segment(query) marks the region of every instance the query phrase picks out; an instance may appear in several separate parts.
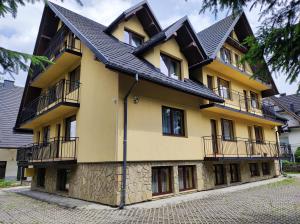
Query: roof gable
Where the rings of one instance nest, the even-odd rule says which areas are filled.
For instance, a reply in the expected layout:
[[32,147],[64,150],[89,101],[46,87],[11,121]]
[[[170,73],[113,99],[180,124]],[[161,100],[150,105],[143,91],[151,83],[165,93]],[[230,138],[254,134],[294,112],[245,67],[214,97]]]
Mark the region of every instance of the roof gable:
[[163,42],[165,42],[172,38],[175,38],[181,50],[185,56],[188,61],[190,67],[198,64],[203,62],[203,61],[209,59],[201,45],[191,24],[187,17],[185,16],[169,26],[162,31],[158,33],[145,43],[134,50],[134,54],[139,55],[143,54],[148,50]]
[[155,35],[156,34],[161,31],[161,27],[152,10],[150,6],[146,0],[143,1],[130,8],[125,11],[118,17],[104,30],[106,33],[110,33],[117,27],[119,23],[125,20],[127,20],[133,16],[136,16],[139,20],[143,27],[145,31],[150,37]]

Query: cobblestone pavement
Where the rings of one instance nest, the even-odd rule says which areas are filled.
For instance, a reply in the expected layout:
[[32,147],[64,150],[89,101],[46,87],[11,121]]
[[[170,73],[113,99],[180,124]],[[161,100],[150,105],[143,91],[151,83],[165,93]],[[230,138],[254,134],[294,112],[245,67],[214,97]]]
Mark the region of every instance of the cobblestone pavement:
[[0,191],[0,223],[100,223],[300,223],[300,178],[293,178],[270,184],[230,193],[220,193],[207,198],[197,199],[175,204],[163,206],[158,208],[141,208],[135,207],[122,210],[114,209],[74,209],[62,207],[33,199],[10,192]]

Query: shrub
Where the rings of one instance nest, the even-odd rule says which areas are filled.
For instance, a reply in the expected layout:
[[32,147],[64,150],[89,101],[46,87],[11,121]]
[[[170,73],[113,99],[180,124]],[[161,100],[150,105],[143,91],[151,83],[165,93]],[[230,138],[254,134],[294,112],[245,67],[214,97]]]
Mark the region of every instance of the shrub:
[[15,181],[8,180],[0,179],[0,188],[4,188],[14,186],[15,185]]
[[300,162],[300,147],[298,147],[295,153],[295,158],[296,162]]

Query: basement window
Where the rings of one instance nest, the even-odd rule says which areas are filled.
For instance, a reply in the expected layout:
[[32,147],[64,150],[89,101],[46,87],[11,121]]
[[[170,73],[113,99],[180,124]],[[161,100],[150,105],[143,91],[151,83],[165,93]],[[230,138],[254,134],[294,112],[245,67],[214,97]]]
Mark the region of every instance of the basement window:
[[251,177],[260,176],[259,171],[258,164],[256,163],[250,163],[249,165],[250,173]]
[[45,187],[45,179],[46,169],[44,168],[38,168],[37,171],[37,186],[40,187]]
[[270,175],[270,164],[267,162],[263,162],[262,165],[262,171],[263,175]]
[[216,164],[214,165],[215,179],[215,185],[221,185],[225,184],[225,169],[223,164]]
[[152,170],[152,195],[154,196],[163,194],[167,194],[172,192],[171,181],[171,167],[153,167]]
[[70,169],[59,169],[57,172],[57,190],[62,191],[67,191],[69,190],[69,186],[70,172],[71,172]]
[[178,166],[178,176],[179,186],[179,190],[182,191],[193,189],[195,188],[194,179],[194,166]]

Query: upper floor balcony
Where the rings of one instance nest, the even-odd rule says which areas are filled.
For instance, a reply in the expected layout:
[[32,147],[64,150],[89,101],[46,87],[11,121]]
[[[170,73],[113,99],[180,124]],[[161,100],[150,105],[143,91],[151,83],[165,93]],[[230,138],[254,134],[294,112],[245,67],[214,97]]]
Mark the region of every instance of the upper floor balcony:
[[279,146],[276,142],[270,141],[260,141],[237,137],[231,140],[228,140],[223,136],[217,135],[219,136],[204,136],[203,140],[204,160],[213,160],[236,159],[253,159],[276,158],[285,158],[290,155],[291,155],[291,151],[286,150],[283,146]]
[[17,152],[17,161],[19,165],[25,165],[41,163],[54,163],[52,162],[61,163],[76,163],[77,157],[78,137],[68,137],[70,138],[62,137],[54,138],[48,141],[39,143],[34,143],[20,147]]
[[78,81],[72,81],[63,79],[50,88],[45,91],[38,97],[24,107],[21,112],[21,128],[27,128],[32,129],[37,126],[44,123],[48,122],[58,117],[60,117],[73,112],[77,110],[79,106],[80,84]]
[[52,37],[48,46],[42,55],[47,57],[52,63],[51,64],[47,64],[45,68],[37,67],[32,68],[33,72],[31,76],[30,85],[36,87],[40,88],[44,88],[48,86],[52,82],[58,79],[60,75],[67,71],[71,67],[76,64],[80,63],[81,57],[81,43],[79,39],[69,30],[64,26],[57,31],[54,37]]
[[209,102],[208,104],[201,105],[200,108],[214,112],[233,115],[231,116],[242,118],[249,119],[263,123],[270,124],[270,123],[274,124],[274,122],[279,125],[282,125],[282,122],[276,119],[274,105],[261,101],[256,93],[250,93],[250,97],[247,92],[248,91],[241,92],[227,88],[218,87],[213,89],[214,92],[222,98],[224,99],[224,103],[213,103]]

